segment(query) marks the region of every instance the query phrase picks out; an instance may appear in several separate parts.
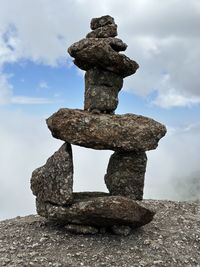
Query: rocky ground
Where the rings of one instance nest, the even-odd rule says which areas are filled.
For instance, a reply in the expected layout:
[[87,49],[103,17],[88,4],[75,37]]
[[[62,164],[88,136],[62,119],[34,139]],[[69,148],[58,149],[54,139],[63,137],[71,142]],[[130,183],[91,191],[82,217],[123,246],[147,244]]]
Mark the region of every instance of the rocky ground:
[[116,236],[108,233],[104,234],[90,235],[74,235],[67,232],[64,228],[46,221],[45,219],[36,215],[32,215],[24,217],[18,217],[13,219],[0,222],[0,266],[7,266],[11,267],[18,266],[38,266],[73,267],[86,266],[90,267],[101,266],[118,266],[123,267],[142,266],[188,266],[200,266],[200,203],[176,202],[167,201],[145,200],[143,205],[156,211],[156,214],[152,222],[134,231],[128,236]]

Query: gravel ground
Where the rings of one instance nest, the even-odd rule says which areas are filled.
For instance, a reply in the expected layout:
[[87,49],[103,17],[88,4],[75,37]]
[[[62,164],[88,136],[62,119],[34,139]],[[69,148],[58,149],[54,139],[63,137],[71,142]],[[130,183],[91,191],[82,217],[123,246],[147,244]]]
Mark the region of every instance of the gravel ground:
[[139,267],[148,266],[182,266],[200,266],[200,203],[176,202],[166,201],[144,200],[143,205],[157,212],[152,222],[139,229],[133,231],[131,235],[127,236],[116,236],[111,234],[85,235],[74,235],[69,233],[64,229],[57,225],[51,223],[36,215],[32,215],[24,217],[18,217],[13,219],[0,222],[0,266],[7,266],[11,267],[18,266],[33,266],[38,267],[48,266],[61,267],[75,267],[84,266],[93,267],[108,266],[130,267],[135,266]]

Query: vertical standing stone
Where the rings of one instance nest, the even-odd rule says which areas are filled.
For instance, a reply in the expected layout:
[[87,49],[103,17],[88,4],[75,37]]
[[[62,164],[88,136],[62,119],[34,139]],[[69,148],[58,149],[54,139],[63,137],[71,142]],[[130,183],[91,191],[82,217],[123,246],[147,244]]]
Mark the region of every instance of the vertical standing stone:
[[145,152],[115,152],[111,157],[108,165],[107,172],[105,176],[105,182],[109,191],[112,195],[116,195],[129,196],[133,199],[142,200],[143,196],[144,178],[145,175],[147,158]]
[[123,78],[116,74],[115,73],[97,68],[94,68],[87,71],[86,70],[85,79],[85,94],[84,109],[90,111],[97,109],[101,112],[109,113],[113,113],[117,107],[118,103],[118,94],[121,89],[123,85]]
[[64,143],[59,150],[52,155],[47,161],[45,165],[33,171],[31,181],[31,188],[34,195],[36,195],[38,202],[42,201],[43,202],[48,202],[59,205],[64,205],[72,203],[73,185],[73,168],[72,153],[71,144],[67,143]]

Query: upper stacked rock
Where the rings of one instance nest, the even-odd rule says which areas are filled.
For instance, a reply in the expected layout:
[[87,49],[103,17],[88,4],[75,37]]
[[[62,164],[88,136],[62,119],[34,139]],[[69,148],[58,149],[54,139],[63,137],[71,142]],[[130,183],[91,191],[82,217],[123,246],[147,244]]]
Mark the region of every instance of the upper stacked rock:
[[79,68],[87,71],[95,67],[99,67],[101,69],[116,73],[118,75],[123,78],[131,75],[135,73],[139,66],[136,62],[130,59],[124,55],[117,52],[125,50],[126,45],[119,39],[110,37],[108,38],[89,38],[83,39],[69,47],[68,51],[71,56],[75,58],[74,62]]
[[115,19],[108,15],[97,18],[93,18],[91,21],[91,22],[90,26],[93,31],[87,34],[86,37],[87,38],[101,38],[114,37],[118,35],[117,32],[117,26],[114,21],[114,20]]
[[83,39],[69,47],[68,51],[71,56],[75,58],[74,63],[81,69],[86,70],[85,79],[85,96],[84,109],[90,111],[96,111],[104,113],[113,113],[117,107],[118,103],[118,94],[123,85],[123,78],[124,78],[135,73],[139,66],[136,62],[130,59],[123,54],[119,53],[121,51],[126,51],[127,45],[122,40],[115,38],[117,35],[117,26],[111,16],[106,15],[99,18],[92,19],[90,27],[93,31],[87,34],[85,39]]
[[98,18],[93,18],[91,21],[90,26],[92,30],[106,26],[106,25],[115,24],[114,19],[114,18],[109,15],[105,15],[103,16],[102,16]]

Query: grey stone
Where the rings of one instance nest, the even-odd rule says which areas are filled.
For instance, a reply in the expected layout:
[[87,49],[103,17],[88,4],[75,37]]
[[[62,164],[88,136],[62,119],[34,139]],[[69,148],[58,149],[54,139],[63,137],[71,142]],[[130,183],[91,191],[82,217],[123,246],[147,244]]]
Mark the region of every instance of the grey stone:
[[[37,210],[38,214],[47,218],[54,221],[62,223],[71,224],[77,224],[90,226],[95,227],[109,227],[115,225],[124,225],[129,226],[133,228],[139,227],[148,223],[153,219],[154,213],[138,204],[137,202],[129,198],[124,197],[120,196],[112,196],[94,197],[94,194],[89,198],[87,194],[86,200],[79,201],[75,200],[75,203],[70,206],[60,206],[38,200],[36,202]],[[74,199],[78,196],[74,194]]]
[[131,233],[131,229],[132,230],[130,226],[122,225],[118,226],[120,225],[113,225],[111,228],[112,232],[117,235],[126,236],[127,236]]
[[75,58],[74,63],[76,65],[81,69],[86,70],[86,71],[92,68],[96,67],[110,71],[115,73],[124,78],[125,77],[134,74],[139,67],[137,63],[129,58],[123,54],[117,52],[116,50],[120,49],[120,47],[124,47],[121,42],[114,40],[116,39],[111,37],[109,38],[86,38],[79,41],[75,43],[69,47],[68,51],[71,56]]
[[96,29],[92,31],[86,35],[86,38],[104,38],[113,37],[117,36],[117,25],[115,24],[110,24],[105,26],[104,26]]
[[93,18],[91,21],[90,26],[92,30],[94,30],[101,27],[111,24],[112,24],[116,23],[114,22],[114,18],[109,15],[104,15],[106,16],[102,16],[97,18]]
[[109,41],[110,39],[110,45],[113,50],[117,52],[124,51],[127,49],[127,44],[122,41],[121,39],[117,38],[108,38]]
[[118,104],[118,90],[112,87],[102,86],[89,86],[85,92],[85,96],[84,109],[90,111],[94,110],[98,110],[103,113],[112,114],[113,114]]
[[108,165],[107,172],[105,176],[105,182],[108,189],[111,195],[117,195],[128,196],[136,200],[142,200],[143,198],[144,179],[146,168],[147,158],[145,152],[115,152],[111,157]]
[[120,76],[112,72],[97,68],[98,67],[95,67],[85,72],[85,83],[86,91],[88,87],[92,85],[97,86],[104,86],[116,88],[117,92],[118,91],[122,88],[123,84],[123,78]]
[[122,87],[123,83],[123,78],[114,73],[96,68],[95,68],[86,72],[85,77],[85,94],[84,109],[89,111],[97,109],[101,112],[109,113],[113,113],[117,107],[118,103],[118,93]]
[[54,137],[68,142],[73,144],[95,149],[110,149],[116,151],[144,151],[154,149],[156,148],[160,139],[166,134],[166,127],[152,119],[138,115],[130,114],[121,115],[95,114],[86,111],[75,109],[61,109],[52,115],[47,121],[48,126]]
[[84,225],[72,224],[69,224],[65,225],[65,227],[69,232],[77,234],[97,234],[99,230],[98,229],[98,228],[91,226]]
[[94,192],[89,191],[86,191],[82,192],[73,192],[73,203],[77,202],[81,202],[90,200],[91,198],[106,197],[110,196],[110,194],[105,192],[93,191]]
[[72,152],[70,143],[64,143],[58,151],[54,153],[54,155],[50,157],[47,161],[45,165],[33,171],[31,179],[31,187],[32,191],[35,196],[42,201],[47,201],[55,204],[62,205],[68,204],[72,202],[73,178],[73,171]]

